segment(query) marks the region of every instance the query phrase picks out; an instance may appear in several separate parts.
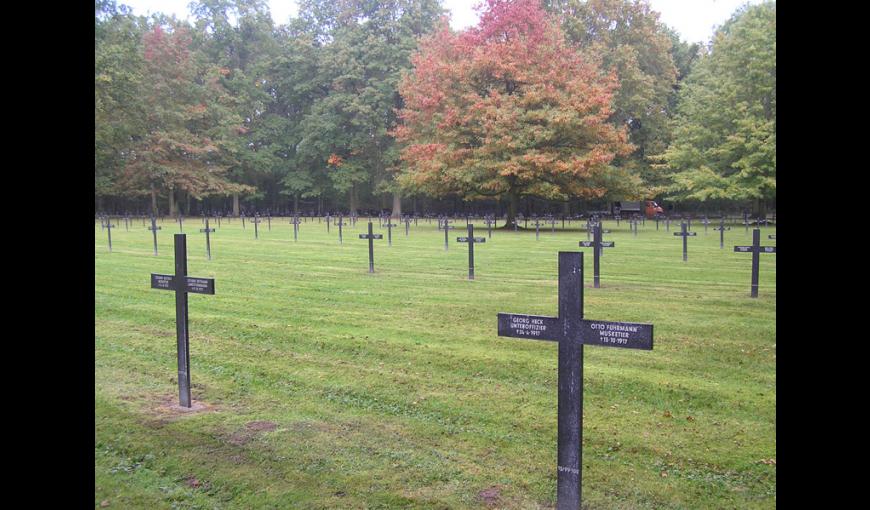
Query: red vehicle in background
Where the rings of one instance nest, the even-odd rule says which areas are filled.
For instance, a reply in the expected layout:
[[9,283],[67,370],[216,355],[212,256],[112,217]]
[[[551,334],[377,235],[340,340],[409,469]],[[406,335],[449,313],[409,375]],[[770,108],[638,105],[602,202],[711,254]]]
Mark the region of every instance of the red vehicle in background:
[[642,201],[630,201],[612,202],[611,211],[613,215],[627,216],[644,214],[646,218],[655,218],[656,216],[665,214],[662,207],[652,200],[646,200]]

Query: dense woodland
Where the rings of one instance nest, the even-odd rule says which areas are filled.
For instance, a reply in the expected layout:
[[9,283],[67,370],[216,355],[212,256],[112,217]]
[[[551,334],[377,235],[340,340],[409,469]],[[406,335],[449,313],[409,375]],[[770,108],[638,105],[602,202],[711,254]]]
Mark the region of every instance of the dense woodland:
[[137,16],[112,0],[95,0],[95,206],[97,211],[170,214],[344,211],[438,212],[539,213],[576,213],[615,200],[655,199],[677,210],[730,211],[749,208],[760,214],[776,206],[776,6],[772,1],[741,8],[706,42],[683,42],[643,0],[486,0],[477,27],[453,32],[438,0],[299,0],[299,17],[277,25],[263,0],[204,0],[191,3],[191,22],[161,15]]

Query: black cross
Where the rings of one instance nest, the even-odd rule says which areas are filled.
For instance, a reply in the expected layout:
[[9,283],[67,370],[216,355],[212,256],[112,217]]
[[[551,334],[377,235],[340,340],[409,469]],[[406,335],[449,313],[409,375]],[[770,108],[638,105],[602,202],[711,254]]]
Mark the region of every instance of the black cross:
[[382,234],[372,234],[372,224],[370,220],[368,223],[368,234],[359,234],[359,239],[368,239],[369,243],[369,272],[374,273],[373,254],[373,239],[381,239],[383,238]]
[[491,226],[497,222],[491,217],[487,217],[485,220],[486,226],[487,224],[488,234],[488,238],[492,239],[491,238]]
[[687,236],[696,236],[696,232],[687,232],[687,225],[684,221],[681,225],[681,232],[675,232],[674,235],[683,237],[683,261],[687,261]]
[[298,216],[295,216],[289,223],[293,225],[294,231],[293,230],[294,236],[294,241],[297,241],[298,237],[298,231],[300,223],[299,218]]
[[534,224],[536,228],[536,241],[540,240],[539,239],[539,231],[540,221],[536,219]]
[[245,228],[245,215],[243,211],[240,215],[241,220],[243,228],[244,230]]
[[449,250],[449,243],[448,238],[449,230],[456,227],[449,225],[449,219],[445,217],[443,220],[439,220],[439,229],[443,228],[445,236],[445,250]]
[[125,231],[129,232],[129,225],[132,221],[128,213],[124,218],[125,224]]
[[636,237],[637,235],[637,225],[638,221],[635,217],[629,220],[630,228],[630,230],[633,231],[634,236]]
[[752,252],[751,296],[755,299],[758,295],[759,267],[759,255],[762,253],[776,253],[776,246],[760,246],[760,229],[757,228],[753,230],[753,244],[750,246],[734,246],[734,251],[743,253]]
[[558,342],[558,389],[557,510],[576,510],[581,509],[582,466],[583,346],[587,344],[636,349],[653,350],[653,324],[596,321],[583,319],[583,254],[578,252],[559,252],[558,317],[498,313],[498,335],[510,337]]
[[385,226],[387,227],[388,231],[388,246],[391,246],[391,228],[398,225],[391,223],[389,217]]
[[331,218],[329,214],[327,214],[326,219],[327,232],[329,235],[330,230],[330,226]]
[[154,255],[157,256],[158,254],[157,231],[163,228],[156,225],[156,219],[153,215],[151,218],[151,226],[147,230],[153,231],[153,237]]
[[617,223],[617,227],[619,227],[620,223],[621,216],[618,213],[615,217]]
[[342,230],[342,226],[347,224],[343,222],[343,217],[340,216],[339,220],[336,224],[339,228],[339,236],[340,244],[343,244]]
[[261,221],[259,216],[257,214],[252,221],[251,219],[251,221],[255,227],[255,239],[258,239],[258,225]]
[[108,235],[108,242],[109,252],[113,251],[112,250],[111,235],[111,228],[115,227],[115,225],[111,224],[111,222],[110,218],[107,218],[105,225]]
[[215,294],[214,278],[197,278],[187,276],[186,234],[174,234],[175,249],[175,274],[171,275],[151,273],[151,288],[166,290],[174,290],[176,294],[176,320],[178,371],[179,397],[181,406],[191,408],[189,345],[188,312],[188,293]]
[[593,229],[594,233],[594,241],[579,241],[579,247],[593,247],[594,249],[593,265],[594,283],[594,288],[600,288],[600,257],[603,253],[603,248],[611,247],[615,247],[615,242],[602,242],[602,230],[600,225],[596,225]]
[[730,230],[730,227],[725,227],[724,222],[724,218],[720,219],[720,223],[719,227],[713,229],[720,231],[720,249],[724,248],[724,231],[726,230]]
[[555,234],[555,226],[556,220],[552,217],[548,219],[547,222],[551,224],[551,233]]
[[179,213],[177,217],[177,222],[178,220],[180,232],[184,233],[183,232],[183,218],[181,214]]
[[211,260],[210,249],[210,233],[216,231],[216,229],[209,229],[209,222],[207,218],[205,220],[205,229],[200,229],[200,232],[205,233],[206,235],[207,254],[208,260]]
[[409,230],[410,220],[411,220],[410,216],[406,216],[404,221],[405,221],[406,238],[409,234]]
[[473,224],[468,224],[467,227],[468,233],[468,237],[457,237],[457,242],[461,242],[468,243],[469,265],[469,279],[474,280],[474,243],[484,243],[487,238],[479,237],[474,237],[473,232]]
[[270,213],[267,217],[268,229],[270,232],[271,230],[271,217]]

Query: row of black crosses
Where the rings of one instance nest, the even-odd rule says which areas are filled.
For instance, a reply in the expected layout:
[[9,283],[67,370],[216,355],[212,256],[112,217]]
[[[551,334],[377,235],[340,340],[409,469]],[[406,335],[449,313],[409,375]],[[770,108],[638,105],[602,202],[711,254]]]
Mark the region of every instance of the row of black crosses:
[[[583,252],[559,252],[558,313],[557,317],[501,313],[497,315],[498,335],[502,336],[558,342],[557,510],[577,510],[581,509],[582,459],[583,346],[587,344],[634,349],[653,350],[653,324],[586,320],[583,316]],[[175,274],[151,273],[151,288],[174,291],[176,304],[177,368],[180,407],[192,408],[190,372],[188,293],[215,294],[215,279],[187,276],[186,233],[175,234]],[[373,234],[371,221],[367,233],[359,236],[369,240],[371,253],[373,239],[382,239],[382,234]],[[484,242],[483,238],[474,238],[469,224],[469,247],[476,242]]]

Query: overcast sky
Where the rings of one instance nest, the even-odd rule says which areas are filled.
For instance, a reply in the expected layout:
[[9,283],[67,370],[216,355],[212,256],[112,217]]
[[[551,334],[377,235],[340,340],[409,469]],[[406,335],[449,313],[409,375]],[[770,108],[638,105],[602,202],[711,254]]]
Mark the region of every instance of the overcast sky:
[[[715,27],[725,22],[737,8],[747,2],[743,0],[649,0],[652,9],[659,12],[661,21],[676,30],[685,42],[705,42],[709,40]],[[118,0],[118,4],[125,4],[131,7],[136,15],[161,12],[185,19],[189,17],[188,0]],[[472,7],[478,0],[442,0],[442,4],[451,12],[451,26],[457,30],[476,25],[477,16]],[[290,17],[296,15],[296,0],[267,0],[273,20],[278,24],[286,23]],[[757,4],[761,0],[752,0],[748,3]]]

